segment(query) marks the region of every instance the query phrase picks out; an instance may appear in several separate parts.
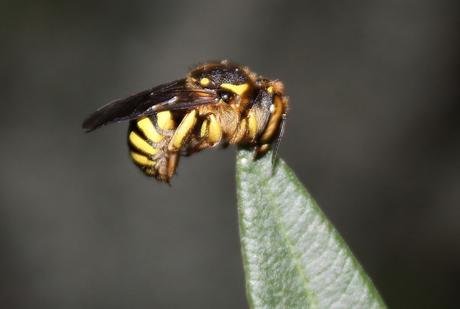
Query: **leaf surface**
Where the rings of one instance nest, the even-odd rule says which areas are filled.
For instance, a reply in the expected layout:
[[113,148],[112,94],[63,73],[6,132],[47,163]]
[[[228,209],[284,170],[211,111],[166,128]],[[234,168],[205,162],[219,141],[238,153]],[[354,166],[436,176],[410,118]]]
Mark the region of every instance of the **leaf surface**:
[[240,233],[248,301],[251,308],[385,308],[385,305],[371,281],[358,263],[341,237],[285,162],[280,159],[273,171],[270,153],[258,160],[253,160],[253,152],[246,150],[239,150],[237,158],[237,190]]

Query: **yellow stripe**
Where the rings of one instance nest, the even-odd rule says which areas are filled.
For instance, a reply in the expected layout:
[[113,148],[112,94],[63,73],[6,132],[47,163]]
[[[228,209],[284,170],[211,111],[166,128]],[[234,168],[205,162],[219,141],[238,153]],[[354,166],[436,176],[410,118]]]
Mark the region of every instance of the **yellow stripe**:
[[197,112],[196,110],[192,110],[187,114],[185,115],[180,124],[176,130],[168,146],[168,150],[172,151],[176,151],[180,149],[182,147],[184,140],[188,137],[190,132],[193,128],[196,122],[197,118]]
[[207,119],[203,121],[202,124],[200,131],[200,137],[203,137],[207,134],[208,130],[208,121]]
[[213,144],[219,142],[221,142],[220,141],[222,137],[222,129],[220,125],[217,120],[215,115],[211,114],[209,117],[209,127],[208,138],[209,142]]
[[249,136],[252,140],[253,139],[256,137],[257,129],[257,121],[255,115],[253,111],[250,111],[248,114],[248,130]]
[[130,155],[134,162],[135,162],[140,165],[145,166],[154,166],[155,162],[151,160],[145,156],[132,151],[131,150]]
[[[156,131],[152,122],[149,118],[144,118],[142,119],[137,121],[137,125],[139,128],[144,134],[148,139],[154,142],[158,142],[159,140],[157,140],[159,135]],[[160,141],[162,137],[160,135],[160,139]]]
[[220,85],[221,88],[229,90],[234,93],[240,96],[241,96],[246,92],[249,87],[248,83],[245,83],[240,85],[236,85],[228,83],[224,83]]
[[136,133],[133,131],[131,131],[129,135],[129,140],[135,147],[148,154],[153,155],[157,153],[158,151],[159,150],[154,148],[150,145]]
[[[151,142],[157,143],[161,141],[164,137],[164,136],[158,133],[155,128],[150,118],[143,118],[136,122],[139,128]],[[164,111],[157,114],[157,122],[159,127],[164,130],[170,130],[174,128],[174,122],[171,111]]]
[[164,112],[159,112],[157,115],[157,119],[159,127],[164,130],[170,130],[174,128],[174,120],[170,111],[162,111]]

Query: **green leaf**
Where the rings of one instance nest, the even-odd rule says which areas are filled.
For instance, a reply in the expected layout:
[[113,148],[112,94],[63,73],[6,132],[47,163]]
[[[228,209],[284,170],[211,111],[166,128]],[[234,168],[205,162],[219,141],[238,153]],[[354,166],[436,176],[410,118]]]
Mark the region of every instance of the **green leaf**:
[[273,171],[270,153],[258,160],[253,160],[253,152],[246,150],[239,150],[237,158],[237,188],[240,231],[248,301],[251,308],[386,308],[384,303],[372,283],[350,251],[344,241],[288,166],[280,159]]

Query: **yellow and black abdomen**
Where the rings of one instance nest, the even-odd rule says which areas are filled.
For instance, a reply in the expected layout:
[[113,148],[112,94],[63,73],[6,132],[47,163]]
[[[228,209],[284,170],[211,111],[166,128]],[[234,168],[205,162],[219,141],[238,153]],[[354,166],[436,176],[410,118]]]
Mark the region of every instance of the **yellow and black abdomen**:
[[[155,177],[161,180],[168,180],[174,174],[177,164],[178,156],[167,151],[168,144],[171,138],[172,133],[175,128],[175,122],[171,111],[164,111],[153,116],[145,117],[131,121],[128,132],[128,141],[130,156],[133,161],[146,175]],[[154,125],[156,120],[157,126]]]

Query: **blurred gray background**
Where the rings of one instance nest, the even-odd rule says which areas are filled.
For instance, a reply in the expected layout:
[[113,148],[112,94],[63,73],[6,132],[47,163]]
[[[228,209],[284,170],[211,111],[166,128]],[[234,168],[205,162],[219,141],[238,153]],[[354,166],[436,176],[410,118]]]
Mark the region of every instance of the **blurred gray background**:
[[247,308],[239,246],[234,176],[235,149],[207,151],[182,160],[171,187],[144,177],[128,159],[126,143],[126,122],[85,135],[80,127],[83,118],[106,102],[182,76],[194,65],[212,59],[228,59],[247,65],[259,74],[284,80],[292,107],[280,153],[314,195],[374,281],[390,308],[445,308],[458,306],[460,266],[460,139],[458,1],[262,1],[131,1],[121,4],[114,1],[0,1],[0,92],[1,112],[0,262],[0,308]]

